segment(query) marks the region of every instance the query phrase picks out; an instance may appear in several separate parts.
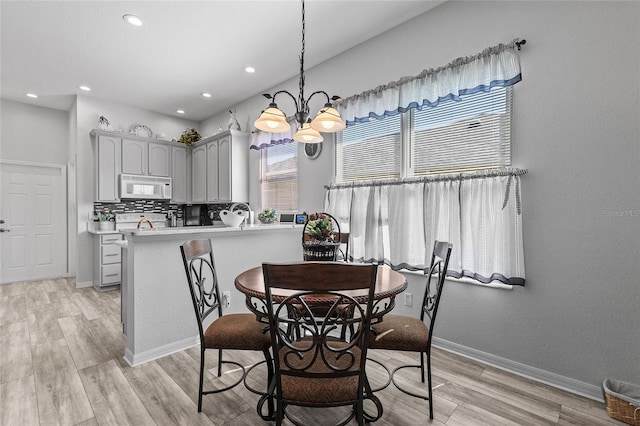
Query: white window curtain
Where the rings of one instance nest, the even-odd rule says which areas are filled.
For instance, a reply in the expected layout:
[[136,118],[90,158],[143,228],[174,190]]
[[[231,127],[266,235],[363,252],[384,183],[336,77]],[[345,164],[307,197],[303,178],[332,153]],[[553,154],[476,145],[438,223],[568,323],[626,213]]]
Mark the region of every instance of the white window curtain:
[[325,211],[333,215],[340,222],[341,230],[350,232],[349,258],[356,261],[386,264],[395,269],[422,270],[429,264],[433,242],[437,240],[451,242],[453,246],[448,275],[457,278],[467,277],[482,283],[497,281],[510,285],[524,285],[525,279],[522,236],[520,178],[527,171],[520,169],[505,169],[408,180],[336,184],[329,185],[325,200]]
[[340,100],[335,103],[341,115],[348,125],[367,121],[371,118],[382,118],[399,114],[413,108],[420,110],[425,106],[433,107],[446,100],[460,100],[459,96],[480,91],[488,92],[493,87],[506,87],[521,81],[520,59],[517,50],[522,43],[518,38],[507,44],[501,44],[486,49],[482,52],[473,56],[458,58],[447,65],[436,69],[426,69],[416,76],[403,78],[395,82]]

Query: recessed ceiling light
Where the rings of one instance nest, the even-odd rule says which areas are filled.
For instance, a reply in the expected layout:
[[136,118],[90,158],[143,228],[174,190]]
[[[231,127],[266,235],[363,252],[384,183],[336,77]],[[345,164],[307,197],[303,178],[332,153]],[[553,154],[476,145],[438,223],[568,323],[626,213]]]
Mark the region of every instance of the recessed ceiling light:
[[26,96],[32,98],[38,98],[38,95],[36,94],[30,93],[26,93]]
[[180,114],[185,114],[185,111],[181,109],[177,109],[176,112]]
[[212,96],[212,94],[207,92],[203,92],[202,94],[201,92],[201,96],[207,98],[211,98]]
[[123,16],[123,20],[127,23],[134,26],[142,26],[143,24],[142,20],[138,17],[134,15],[130,14],[126,14]]
[[253,73],[255,72],[255,68],[250,66],[248,66],[244,68],[245,72],[249,73]]
[[91,88],[87,86],[83,85],[79,86],[79,89],[85,91],[91,91]]

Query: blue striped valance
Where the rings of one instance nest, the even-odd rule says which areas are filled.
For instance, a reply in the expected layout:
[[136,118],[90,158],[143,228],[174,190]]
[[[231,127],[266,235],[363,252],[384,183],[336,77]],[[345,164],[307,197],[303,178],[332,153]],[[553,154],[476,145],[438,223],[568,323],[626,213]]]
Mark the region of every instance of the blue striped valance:
[[403,113],[412,108],[419,110],[426,106],[435,107],[441,102],[450,100],[459,101],[461,96],[475,93],[481,91],[488,92],[494,87],[505,87],[518,83],[521,79],[520,60],[516,49],[521,43],[519,39],[515,39],[510,43],[491,47],[473,56],[458,58],[447,65],[436,69],[426,69],[416,76],[404,77],[399,80],[347,98],[336,101],[335,105],[348,126],[360,122],[365,122],[372,118],[378,119]]

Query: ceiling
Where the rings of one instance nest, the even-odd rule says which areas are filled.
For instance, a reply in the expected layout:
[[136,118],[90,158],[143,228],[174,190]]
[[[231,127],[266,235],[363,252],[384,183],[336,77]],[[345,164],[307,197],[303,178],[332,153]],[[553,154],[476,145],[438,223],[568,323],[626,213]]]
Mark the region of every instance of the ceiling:
[[[301,44],[301,5],[297,0],[269,1],[262,0],[246,1],[6,1],[0,3],[1,82],[0,93],[3,98],[67,111],[78,94],[137,107],[168,115],[199,121],[209,118],[246,99],[298,75]],[[443,3],[435,0],[409,1],[348,1],[306,0],[306,35],[305,68],[310,68]],[[136,28],[125,23],[121,17],[132,13],[142,18],[144,25]],[[255,74],[245,73],[244,67],[255,66]],[[91,92],[81,92],[79,85],[89,85]],[[38,99],[27,98],[26,93],[37,93]],[[207,99],[200,95],[209,91],[213,96]],[[179,108],[187,112],[182,115],[175,112]]]

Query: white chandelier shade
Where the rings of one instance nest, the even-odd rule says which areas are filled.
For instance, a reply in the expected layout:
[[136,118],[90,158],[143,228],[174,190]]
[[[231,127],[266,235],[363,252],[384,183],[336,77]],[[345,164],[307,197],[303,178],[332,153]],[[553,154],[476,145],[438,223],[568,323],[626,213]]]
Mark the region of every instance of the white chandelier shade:
[[260,116],[254,123],[255,127],[263,131],[273,133],[282,133],[290,130],[290,124],[286,120],[285,114],[279,109],[278,109],[276,104],[272,103]]
[[346,124],[336,109],[329,104],[320,110],[314,119],[311,123],[311,127],[319,132],[332,133],[346,129]]
[[298,130],[293,136],[293,139],[298,142],[305,143],[321,143],[324,139],[317,130],[312,128],[312,123],[306,122]]

